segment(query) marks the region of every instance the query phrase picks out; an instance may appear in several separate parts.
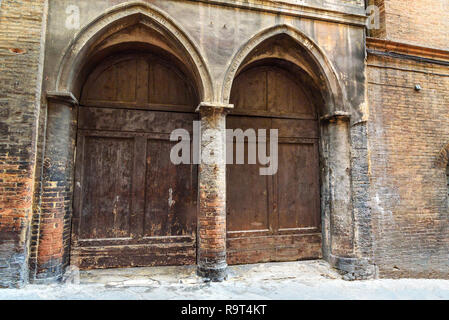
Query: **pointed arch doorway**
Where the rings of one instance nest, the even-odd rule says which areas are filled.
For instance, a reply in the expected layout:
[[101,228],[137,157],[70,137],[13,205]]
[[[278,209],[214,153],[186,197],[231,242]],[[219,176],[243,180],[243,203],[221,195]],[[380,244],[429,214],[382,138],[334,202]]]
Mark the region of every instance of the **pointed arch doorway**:
[[[306,74],[293,64],[279,59],[265,59],[246,66],[236,77],[232,88],[230,100],[236,107],[227,117],[227,128],[245,130],[249,128],[270,130],[277,129],[279,134],[278,157],[278,172],[273,176],[264,176],[259,174],[260,165],[240,165],[236,164],[227,166],[227,251],[229,264],[239,264],[275,261],[293,261],[303,259],[314,259],[322,257],[321,236],[319,150],[319,123],[318,119],[316,88],[308,83]],[[248,150],[247,140],[244,148]]]
[[72,224],[71,263],[84,269],[99,268],[196,264],[196,235],[198,172],[197,165],[174,165],[170,160],[170,151],[175,142],[170,142],[170,135],[173,130],[182,128],[192,133],[193,121],[199,118],[194,109],[198,104],[198,93],[190,78],[175,59],[150,52],[135,51],[115,54],[103,59],[90,71],[82,88],[78,117],[78,125],[74,205]]

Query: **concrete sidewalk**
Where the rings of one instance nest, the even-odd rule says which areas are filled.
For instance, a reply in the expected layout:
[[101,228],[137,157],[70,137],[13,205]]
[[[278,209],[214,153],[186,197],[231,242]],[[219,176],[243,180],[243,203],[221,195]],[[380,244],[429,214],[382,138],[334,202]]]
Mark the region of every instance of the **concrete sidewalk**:
[[164,299],[223,299],[227,300],[294,299],[439,299],[449,299],[449,280],[392,280],[344,281],[325,261],[307,261],[303,262],[272,263],[230,267],[230,276],[227,281],[220,283],[206,283],[195,275],[195,267],[170,267],[113,269],[75,272],[69,274],[67,283],[59,285],[30,285],[22,289],[0,289],[0,299],[7,300],[33,299],[31,300],[50,299],[75,300],[82,299],[96,300],[101,299],[136,300],[148,299],[153,300]]

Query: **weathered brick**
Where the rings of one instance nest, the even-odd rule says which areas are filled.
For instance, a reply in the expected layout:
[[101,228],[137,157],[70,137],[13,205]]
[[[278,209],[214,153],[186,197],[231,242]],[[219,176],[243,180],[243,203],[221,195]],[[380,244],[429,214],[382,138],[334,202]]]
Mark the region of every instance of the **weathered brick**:
[[[0,17],[0,73],[1,77],[0,92],[0,99],[2,104],[0,116],[0,128],[1,134],[0,165],[2,169],[0,173],[0,225],[0,259],[9,261],[10,267],[0,269],[0,286],[22,286],[27,280],[28,239],[32,210],[32,196],[35,159],[36,131],[36,122],[39,112],[40,87],[42,82],[41,63],[41,54],[42,24],[45,19],[45,0],[27,0],[21,1],[5,0],[1,2]],[[12,215],[17,219],[9,219]]]
[[[446,166],[435,166],[441,151],[449,142],[449,65],[419,62],[404,58],[395,58],[384,55],[370,54],[368,60],[367,70],[368,80],[369,119],[368,125],[371,189],[371,202],[373,235],[372,244],[375,263],[379,268],[380,277],[424,277],[429,278],[449,276],[449,236],[448,193],[446,175]],[[414,91],[415,84],[421,84],[422,91]]]
[[449,49],[449,20],[448,16],[449,8],[449,1],[445,0],[415,0],[411,1],[397,0],[369,0],[370,4],[378,6],[380,13],[380,29],[371,30],[371,36],[378,38],[382,38],[400,42],[444,49]]

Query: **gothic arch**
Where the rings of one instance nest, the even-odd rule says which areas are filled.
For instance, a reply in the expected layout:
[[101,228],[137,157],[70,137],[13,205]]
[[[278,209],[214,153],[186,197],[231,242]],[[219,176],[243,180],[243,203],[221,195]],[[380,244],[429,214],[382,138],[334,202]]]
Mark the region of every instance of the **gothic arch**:
[[266,41],[280,35],[286,35],[293,40],[307,52],[315,65],[310,67],[316,68],[319,72],[319,76],[324,82],[326,88],[322,93],[326,104],[324,112],[325,116],[345,115],[349,114],[344,92],[340,84],[340,81],[336,71],[324,52],[315,42],[300,31],[289,25],[283,24],[268,28],[255,35],[239,49],[229,64],[226,71],[222,88],[219,99],[224,103],[229,102],[233,81],[240,70],[244,67],[245,61],[251,54],[260,45]]
[[[263,63],[272,58],[288,61],[304,71],[310,76],[322,97],[322,103],[319,107],[320,119],[320,177],[321,199],[322,235],[322,247],[323,257],[331,264],[347,272],[359,262],[355,257],[355,228],[352,216],[351,155],[350,123],[352,110],[347,100],[344,88],[334,67],[324,52],[315,42],[300,31],[289,25],[283,24],[271,27],[257,34],[239,49],[227,67],[221,92],[219,97],[224,104],[229,102],[234,79],[248,67],[259,62]],[[294,44],[295,49],[290,49],[289,42]],[[294,50],[298,52],[293,55]]]
[[[42,187],[39,195],[44,199],[52,192],[50,186],[58,185],[61,196],[58,200],[57,208],[53,210],[53,205],[46,205],[46,200],[41,201],[42,207],[37,225],[39,236],[36,246],[36,256],[32,257],[31,278],[37,282],[52,279],[60,279],[70,261],[70,237],[63,236],[70,234],[72,219],[72,201],[77,186],[74,182],[75,154],[78,129],[77,107],[82,85],[98,63],[122,53],[131,54],[135,51],[163,56],[168,56],[188,77],[196,87],[196,98],[201,101],[212,101],[214,95],[209,71],[207,65],[194,41],[178,25],[172,18],[152,5],[141,1],[134,1],[115,6],[93,20],[80,30],[65,49],[55,76],[56,80],[52,91],[47,92],[47,120],[43,155],[45,162],[42,171]],[[55,220],[46,219],[53,216]]]
[[111,36],[133,25],[140,24],[156,31],[164,36],[173,40],[193,67],[193,71],[199,92],[200,101],[212,101],[213,97],[213,89],[211,77],[206,62],[203,58],[199,49],[190,36],[180,28],[176,22],[169,15],[152,5],[141,1],[133,1],[115,6],[89,23],[78,32],[66,49],[61,61],[57,75],[55,87],[55,92],[73,92],[76,85],[76,80],[77,74],[92,53],[92,49],[93,45],[98,44],[101,40]]

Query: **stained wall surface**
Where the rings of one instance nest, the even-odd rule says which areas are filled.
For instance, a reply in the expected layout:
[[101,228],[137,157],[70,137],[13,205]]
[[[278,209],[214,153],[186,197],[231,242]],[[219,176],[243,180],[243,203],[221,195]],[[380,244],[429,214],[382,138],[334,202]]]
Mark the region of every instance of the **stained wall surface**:
[[42,64],[44,36],[43,27],[46,23],[46,2],[42,0],[15,1],[5,0],[0,2],[0,286],[21,285],[27,280],[28,274],[27,264],[33,197],[37,123],[40,107],[42,76]]
[[[144,15],[160,27],[167,23],[177,27],[176,35],[188,39],[201,59],[202,67],[208,75],[211,86],[207,96],[200,97],[207,102],[227,103],[226,88],[230,89],[229,70],[237,69],[250,50],[265,33],[291,29],[303,39],[302,47],[325,57],[328,70],[332,70],[340,87],[345,120],[332,118],[322,133],[325,144],[321,161],[329,161],[329,155],[343,149],[352,161],[347,168],[335,159],[336,169],[346,172],[350,203],[344,203],[349,213],[340,217],[345,225],[354,226],[344,231],[345,237],[341,247],[324,238],[323,251],[345,248],[348,259],[361,259],[379,272],[380,277],[447,277],[449,248],[446,162],[449,140],[448,121],[449,69],[448,1],[429,1],[374,0],[367,3],[379,6],[380,28],[367,31],[371,37],[390,41],[389,50],[382,50],[365,36],[365,0],[310,0],[300,1],[160,0],[133,2],[114,0],[89,1],[53,0],[12,1],[2,0],[0,13],[0,115],[0,286],[19,286],[38,275],[37,265],[55,258],[42,253],[59,250],[58,265],[44,271],[49,273],[68,264],[70,233],[58,233],[58,238],[45,238],[49,248],[38,246],[42,217],[42,202],[49,209],[58,207],[60,201],[44,195],[42,181],[46,160],[44,154],[47,133],[47,100],[43,98],[47,92],[77,90],[65,84],[61,71],[68,55],[81,48],[71,47],[80,36],[95,39],[101,31],[91,29],[99,21],[114,24],[113,16],[137,13]],[[332,132],[340,126],[349,127],[347,141],[342,145],[332,144]],[[323,207],[332,203],[332,188],[323,187],[321,197]],[[338,231],[327,218],[323,210],[323,229]],[[76,74],[82,66],[73,64],[69,73]],[[324,107],[320,115],[324,122],[329,121]],[[438,48],[433,53],[416,47]],[[70,207],[70,199],[63,198],[64,206]],[[421,92],[413,90],[418,83],[422,88]],[[66,216],[63,223],[70,224],[70,217]],[[62,226],[55,222],[54,230]]]

